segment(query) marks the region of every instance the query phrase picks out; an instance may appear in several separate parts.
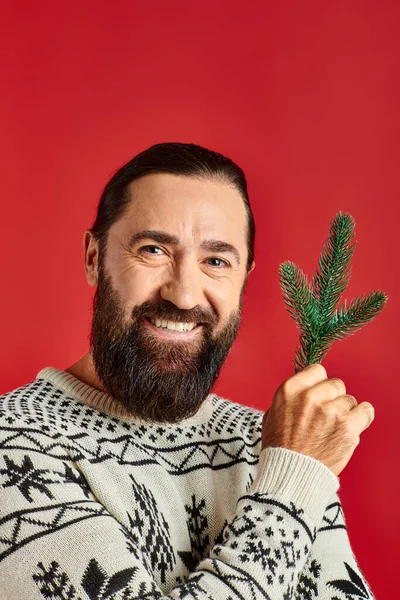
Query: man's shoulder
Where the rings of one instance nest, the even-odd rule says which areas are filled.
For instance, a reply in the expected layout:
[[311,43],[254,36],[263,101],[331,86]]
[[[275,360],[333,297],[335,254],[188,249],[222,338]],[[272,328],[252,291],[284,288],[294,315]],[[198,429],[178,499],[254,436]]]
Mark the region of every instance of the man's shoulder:
[[28,400],[33,399],[43,394],[51,392],[54,387],[51,383],[42,379],[34,379],[18,387],[0,394],[0,410],[13,410],[21,405],[25,405]]
[[46,431],[50,431],[50,429],[57,429],[57,414],[60,409],[60,401],[66,400],[68,403],[68,397],[50,381],[42,378],[36,378],[28,383],[4,393],[0,397],[0,422],[2,425],[7,424],[23,428],[27,426],[32,427],[39,425]]
[[215,407],[220,407],[223,409],[227,409],[233,411],[231,412],[262,416],[263,413],[260,410],[243,403],[230,399],[215,393],[212,394],[213,402]]
[[212,401],[213,405],[212,415],[209,424],[219,433],[225,432],[232,435],[238,435],[250,438],[258,438],[261,432],[263,412],[247,405],[228,399],[214,393]]

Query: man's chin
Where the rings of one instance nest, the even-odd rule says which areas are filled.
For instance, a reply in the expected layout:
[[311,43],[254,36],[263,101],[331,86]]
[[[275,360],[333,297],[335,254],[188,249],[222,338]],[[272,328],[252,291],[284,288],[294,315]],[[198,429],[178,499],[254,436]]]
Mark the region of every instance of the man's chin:
[[[128,397],[118,398],[120,402],[133,416],[151,423],[176,423],[192,416],[197,412],[210,392],[210,389],[198,389],[198,382],[196,376],[186,377],[181,377],[177,368],[176,373],[168,372],[156,374],[157,383],[146,390],[145,385],[134,386]],[[136,399],[132,403],[132,398]]]
[[182,378],[190,376],[195,376],[196,372],[196,360],[189,364],[187,358],[185,361],[176,357],[170,358],[164,356],[160,356],[155,360],[152,361],[154,371],[156,371],[156,376],[161,377],[169,375],[172,375],[177,377],[181,376]]

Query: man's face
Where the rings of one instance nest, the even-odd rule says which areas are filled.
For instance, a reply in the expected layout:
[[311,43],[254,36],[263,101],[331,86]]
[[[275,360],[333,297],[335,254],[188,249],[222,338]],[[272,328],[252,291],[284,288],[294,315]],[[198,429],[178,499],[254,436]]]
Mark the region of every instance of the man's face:
[[[105,255],[99,258],[95,277],[97,259],[93,260],[93,274],[88,276],[89,281],[98,285],[95,296],[91,338],[93,362],[97,375],[107,391],[131,414],[148,421],[159,422],[177,422],[194,414],[211,390],[238,332],[241,317],[242,297],[246,280],[247,242],[247,219],[243,200],[237,190],[224,183],[170,174],[158,173],[141,177],[130,185],[131,201],[125,215],[110,227]],[[92,239],[86,254],[87,266],[90,261],[90,255],[97,243]],[[189,331],[181,331],[182,323]]]

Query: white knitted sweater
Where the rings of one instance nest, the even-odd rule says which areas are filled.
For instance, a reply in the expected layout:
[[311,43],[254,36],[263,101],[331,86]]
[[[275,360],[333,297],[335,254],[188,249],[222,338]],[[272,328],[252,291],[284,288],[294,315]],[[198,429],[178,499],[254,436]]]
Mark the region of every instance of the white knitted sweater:
[[261,449],[261,412],[210,394],[196,415],[178,424],[147,424],[121,414],[114,400],[63,371],[48,366],[30,383],[0,397],[0,600],[123,600],[169,598],[205,600],[326,600],[367,599],[374,598],[352,551],[338,494],[339,480],[325,465],[313,458],[282,448]]

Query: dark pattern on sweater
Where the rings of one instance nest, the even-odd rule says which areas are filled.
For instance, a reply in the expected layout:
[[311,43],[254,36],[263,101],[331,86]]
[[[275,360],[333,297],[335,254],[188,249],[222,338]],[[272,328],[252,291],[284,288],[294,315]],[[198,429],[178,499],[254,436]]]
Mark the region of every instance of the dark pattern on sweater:
[[338,501],[327,506],[322,522],[321,526],[318,528],[318,532],[331,530],[338,529],[343,529],[347,530],[346,526],[345,519],[342,507]]
[[[371,597],[370,596],[365,584],[359,575],[345,562],[343,562],[349,576],[349,579],[345,579],[329,581],[327,585],[331,587],[336,591],[342,592],[345,596],[346,600],[355,600],[361,598],[367,600]],[[332,597],[332,600],[340,600],[340,598]]]
[[[0,448],[36,450],[49,456],[75,462],[85,458],[94,464],[113,459],[124,465],[138,467],[159,464],[171,475],[178,476],[200,469],[209,468],[213,470],[227,469],[236,464],[244,462],[250,465],[257,465],[258,459],[255,449],[259,447],[261,436],[261,412],[251,411],[213,395],[214,412],[207,423],[200,423],[187,428],[177,427],[173,429],[161,426],[151,427],[123,421],[104,414],[65,394],[51,383],[39,378],[33,382],[6,394],[1,397],[0,414],[7,412],[7,420],[10,426],[1,438]],[[241,437],[223,436],[225,429],[231,434],[239,428],[243,433]],[[174,453],[171,452],[171,435],[182,440],[180,444],[174,444]],[[44,442],[43,434],[48,434],[48,443]],[[62,439],[62,446],[57,442]]]
[[[133,596],[128,584],[137,570],[135,567],[122,570],[108,577],[106,570],[94,559],[91,559],[82,577],[81,584],[87,595],[90,600],[104,600],[131,599]],[[49,567],[46,568],[42,562],[38,562],[38,570],[32,576],[42,596],[47,600],[80,600],[75,588],[71,583],[67,573],[63,571],[57,561],[52,561]]]
[[206,502],[204,498],[197,502],[195,495],[193,493],[191,505],[185,505],[185,509],[188,515],[188,527],[192,550],[192,554],[195,562],[199,562],[204,557],[208,554],[210,542],[208,532],[208,522],[206,508]]
[[206,502],[204,498],[197,502],[195,494],[193,494],[191,500],[191,504],[185,504],[185,510],[188,516],[187,524],[191,547],[191,551],[179,551],[178,555],[186,567],[188,572],[192,572],[201,560],[208,555],[210,544],[208,529],[209,530],[206,508]]
[[[0,397],[0,493],[4,511],[0,523],[0,576],[10,581],[10,590],[26,590],[31,597],[40,593],[45,600],[154,600],[173,591],[173,597],[194,600],[269,600],[273,597],[282,600],[364,600],[373,598],[356,567],[345,534],[340,531],[346,528],[340,502],[332,502],[327,508],[321,522],[317,523],[311,510],[277,495],[250,492],[257,470],[261,441],[262,413],[212,396],[212,412],[206,422],[167,426],[149,426],[114,418],[89,407],[44,379],[39,379]],[[329,583],[324,569],[330,537],[337,541],[347,562],[336,560]],[[26,558],[37,554],[40,561],[32,574],[32,568],[26,570]],[[182,551],[172,545],[179,543],[174,527],[182,532]],[[54,533],[54,543],[44,537]],[[223,478],[218,476],[218,470],[226,470]],[[100,517],[101,521],[83,521]],[[63,551],[64,543],[71,555]],[[228,482],[227,490],[220,481]]]
[[27,544],[45,536],[84,520],[101,517],[106,518],[111,518],[104,507],[91,501],[77,501],[68,503],[54,504],[50,506],[42,506],[13,512],[0,519],[0,561]]
[[137,507],[132,510],[133,517],[129,515],[130,527],[137,541],[149,572],[155,571],[159,573],[161,582],[165,583],[166,577],[166,573],[172,569],[176,559],[174,551],[170,541],[170,533],[169,526],[164,516],[159,509],[156,501],[151,491],[144,486],[136,482],[130,474],[134,497],[133,507]]
[[68,465],[64,463],[64,471],[58,471],[46,469],[35,468],[32,459],[27,455],[24,456],[20,465],[15,462],[5,454],[4,459],[6,467],[0,469],[0,475],[5,475],[2,481],[0,477],[0,482],[4,488],[9,487],[17,487],[28,502],[33,503],[33,499],[31,489],[36,490],[53,500],[54,496],[49,488],[49,484],[62,484],[69,483],[78,484],[82,489],[88,499],[90,490],[86,481],[79,472],[74,473],[72,469]]
[[[304,539],[304,532],[310,535],[310,529],[302,517],[303,511],[293,504],[289,507],[263,495],[247,496],[248,504],[244,505],[242,513],[234,518],[223,531],[223,545],[214,546],[212,553],[218,558],[224,551],[225,547],[239,551],[239,558],[244,567],[249,563],[257,564],[261,568],[268,586],[287,584],[287,589],[294,593],[293,582],[298,563],[303,561],[308,554],[308,548],[301,543],[299,539]],[[216,571],[234,593],[238,594],[240,589],[236,586],[246,584],[249,598],[256,594],[256,590],[262,590],[267,599],[268,594],[262,583],[251,577],[252,569],[247,567],[243,572],[239,567],[226,567],[213,561]],[[297,524],[301,526],[303,530],[301,537]],[[268,538],[274,539],[272,547],[268,542]]]
[[25,455],[20,466],[5,454],[4,459],[7,467],[0,469],[0,474],[5,475],[9,478],[2,482],[3,487],[9,487],[16,486],[28,502],[32,503],[33,501],[30,490],[35,489],[44,494],[51,499],[54,497],[48,488],[48,484],[57,483],[57,481],[44,475],[52,472],[47,469],[35,469],[31,459],[28,455]]
[[307,563],[303,571],[300,575],[296,589],[296,600],[313,600],[319,596],[318,587],[318,579],[320,578],[321,566],[315,559],[313,559]]

